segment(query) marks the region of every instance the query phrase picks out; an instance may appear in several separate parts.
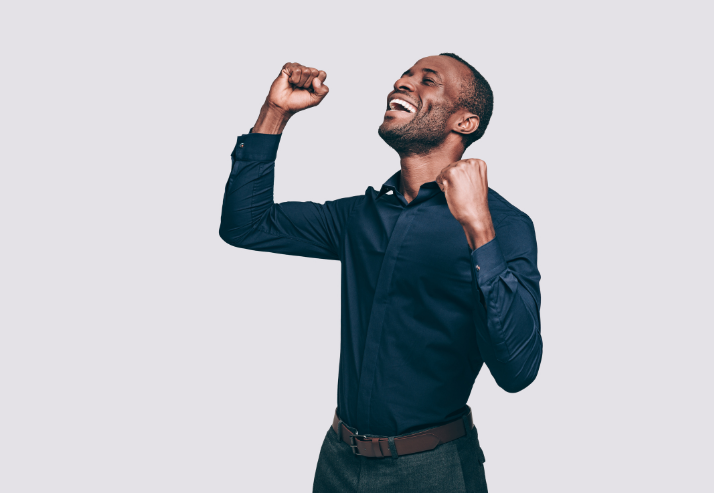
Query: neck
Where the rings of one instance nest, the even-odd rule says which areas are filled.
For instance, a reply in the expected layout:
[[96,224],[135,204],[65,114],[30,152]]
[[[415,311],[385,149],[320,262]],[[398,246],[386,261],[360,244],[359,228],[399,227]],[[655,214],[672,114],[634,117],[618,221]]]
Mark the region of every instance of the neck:
[[405,198],[410,203],[417,195],[422,184],[429,182],[434,181],[443,168],[461,159],[464,150],[451,146],[448,148],[435,148],[427,154],[421,155],[403,155],[400,160],[401,170],[400,192]]

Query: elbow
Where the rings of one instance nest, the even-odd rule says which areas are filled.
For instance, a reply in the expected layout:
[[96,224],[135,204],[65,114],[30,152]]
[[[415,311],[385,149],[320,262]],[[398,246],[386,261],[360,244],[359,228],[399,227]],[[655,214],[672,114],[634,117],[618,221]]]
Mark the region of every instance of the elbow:
[[[256,242],[260,242],[265,235],[258,230],[258,226],[261,216],[252,208],[249,214],[238,214],[227,211],[224,207],[219,228],[219,236],[229,245],[239,248],[253,250]],[[252,215],[257,215],[258,219],[256,220],[251,219]]]
[[539,344],[537,350],[531,359],[530,357],[528,362],[522,365],[519,371],[517,371],[505,377],[502,377],[496,380],[499,387],[509,393],[516,393],[522,391],[534,382],[539,371],[542,355],[542,344]]
[[219,237],[225,242],[230,245],[235,246],[236,246],[234,242],[226,233],[222,225],[219,229]]
[[241,243],[242,235],[238,235],[232,234],[225,228],[221,225],[219,229],[219,234],[220,238],[228,244],[232,246],[240,248],[242,247]]
[[504,390],[509,393],[517,393],[523,390],[533,383],[536,377],[537,373],[535,373],[524,378],[516,379],[512,379],[505,381],[497,381],[498,386]]

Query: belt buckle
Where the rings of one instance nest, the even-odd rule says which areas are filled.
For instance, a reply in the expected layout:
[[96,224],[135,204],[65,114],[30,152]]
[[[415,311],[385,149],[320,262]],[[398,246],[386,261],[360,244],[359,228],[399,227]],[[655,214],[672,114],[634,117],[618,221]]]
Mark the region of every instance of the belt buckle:
[[363,454],[360,454],[358,450],[358,446],[355,442],[355,438],[366,439],[366,435],[360,435],[357,433],[350,435],[350,446],[352,449],[353,454],[359,456],[363,456]]

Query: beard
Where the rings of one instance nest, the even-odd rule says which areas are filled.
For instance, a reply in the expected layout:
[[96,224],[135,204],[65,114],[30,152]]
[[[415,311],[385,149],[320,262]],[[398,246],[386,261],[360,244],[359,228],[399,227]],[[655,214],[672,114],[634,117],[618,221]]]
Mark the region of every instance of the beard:
[[388,128],[388,122],[383,122],[378,130],[379,136],[401,156],[427,154],[434,148],[442,144],[448,135],[446,129],[448,120],[452,113],[450,109],[440,106],[423,113],[419,113],[408,122],[400,126]]

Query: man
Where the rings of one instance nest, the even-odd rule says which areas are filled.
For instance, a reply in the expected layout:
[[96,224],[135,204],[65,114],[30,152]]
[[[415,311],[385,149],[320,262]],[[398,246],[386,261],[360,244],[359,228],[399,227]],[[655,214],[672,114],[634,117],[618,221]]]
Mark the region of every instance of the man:
[[377,192],[370,185],[364,194],[325,202],[273,202],[274,167],[281,134],[292,114],[319,104],[328,93],[325,71],[288,62],[272,85],[252,132],[239,137],[232,155],[233,167],[225,190],[220,235],[228,243],[239,248],[342,261],[342,303],[341,346],[336,415],[323,441],[313,484],[313,492],[487,492],[482,453],[467,401],[475,379],[485,362],[498,385],[508,392],[519,392],[535,379],[541,362],[540,297],[535,230],[529,217],[487,186],[486,163],[477,159],[460,160],[466,148],[483,135],[491,116],[493,96],[487,81],[473,67],[452,53],[422,58],[395,82],[378,135],[399,154],[401,167]]

